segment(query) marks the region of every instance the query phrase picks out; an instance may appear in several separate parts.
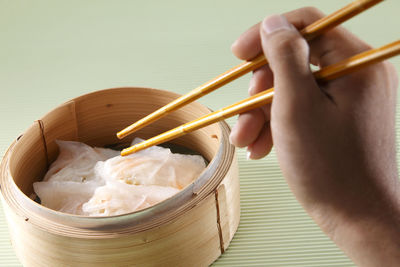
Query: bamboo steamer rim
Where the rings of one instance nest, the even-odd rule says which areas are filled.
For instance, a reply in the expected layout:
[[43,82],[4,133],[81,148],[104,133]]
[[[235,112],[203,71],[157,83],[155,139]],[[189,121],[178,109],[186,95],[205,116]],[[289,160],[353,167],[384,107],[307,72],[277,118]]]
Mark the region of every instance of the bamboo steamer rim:
[[[95,238],[112,238],[116,236],[136,233],[148,230],[165,224],[181,216],[198,204],[206,197],[215,191],[228,172],[235,155],[235,147],[228,142],[230,129],[225,121],[220,121],[218,124],[220,131],[219,146],[215,155],[201,175],[192,183],[175,195],[151,207],[138,211],[126,214],[111,216],[86,216],[69,214],[53,210],[41,205],[34,201],[24,194],[16,184],[11,174],[9,165],[12,154],[18,139],[13,142],[7,151],[1,163],[0,170],[0,192],[3,199],[16,214],[23,217],[31,223],[40,228],[46,231],[59,235],[59,234],[70,237]],[[157,89],[138,87],[124,87],[122,88],[114,88],[101,90],[83,95],[73,99],[78,99],[84,97],[94,97],[99,94],[106,93],[111,93],[115,90],[129,90],[133,89],[152,90],[161,93],[167,93],[174,97],[179,97],[179,95],[171,92]],[[195,102],[196,105],[202,105]]]

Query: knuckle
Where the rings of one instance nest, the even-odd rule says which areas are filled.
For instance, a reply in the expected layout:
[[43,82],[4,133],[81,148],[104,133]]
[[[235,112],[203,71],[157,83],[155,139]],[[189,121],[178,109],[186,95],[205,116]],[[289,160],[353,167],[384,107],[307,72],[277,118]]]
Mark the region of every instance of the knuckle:
[[305,27],[309,24],[325,16],[324,13],[315,7],[311,6],[307,6],[309,7],[305,7],[301,8],[285,13],[285,15],[288,19],[290,21],[297,23],[300,27],[304,28]]
[[397,89],[399,81],[397,73],[395,66],[391,63],[387,61],[382,62],[374,65],[372,65],[363,71],[358,74],[360,75],[353,75],[362,80],[359,82],[366,86],[373,84],[379,86],[380,83],[384,89],[382,93],[385,97],[390,98],[394,97],[397,93]]
[[291,31],[285,31],[278,35],[278,33],[275,37],[273,41],[274,43],[273,47],[274,45],[275,52],[280,53],[278,54],[282,56],[285,55],[290,55],[288,56],[298,53],[303,53],[308,50],[308,46],[306,42],[297,32]]
[[306,15],[313,15],[311,16],[316,17],[320,18],[324,16],[324,13],[320,10],[317,8],[313,6],[309,6],[301,8],[302,12]]
[[399,84],[399,79],[396,68],[393,64],[387,61],[386,61],[382,64],[384,64],[386,70],[386,74],[388,78],[388,80],[392,82],[392,89],[397,91],[397,88]]

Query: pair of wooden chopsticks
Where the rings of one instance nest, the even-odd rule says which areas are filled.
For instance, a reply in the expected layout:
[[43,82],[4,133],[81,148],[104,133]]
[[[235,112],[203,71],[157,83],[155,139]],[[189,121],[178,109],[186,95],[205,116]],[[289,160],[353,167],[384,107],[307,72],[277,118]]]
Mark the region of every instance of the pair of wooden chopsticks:
[[[127,155],[154,145],[172,140],[185,134],[232,116],[260,107],[271,102],[275,90],[272,88],[229,106],[206,115],[200,118],[154,137],[121,151],[122,156]],[[264,55],[260,55],[253,60],[244,62],[202,85],[187,94],[180,97],[149,115],[117,133],[117,138],[122,138],[144,127],[175,110],[228,83],[268,63]],[[400,53],[400,40],[379,48],[370,50],[324,68],[314,73],[315,78],[319,81],[327,81],[355,71],[363,67],[391,57]],[[305,39],[310,40],[328,30],[353,17],[383,0],[357,0],[337,11],[317,21],[303,29],[301,33]]]

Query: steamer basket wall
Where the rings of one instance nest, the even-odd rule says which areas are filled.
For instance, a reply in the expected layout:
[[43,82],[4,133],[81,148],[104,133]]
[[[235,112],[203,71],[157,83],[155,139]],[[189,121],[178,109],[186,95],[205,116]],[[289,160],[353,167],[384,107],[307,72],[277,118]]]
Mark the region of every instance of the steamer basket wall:
[[[1,195],[10,231],[13,246],[23,266],[206,266],[215,261],[228,246],[238,226],[240,216],[238,171],[234,148],[228,143],[229,128],[225,122],[214,124],[175,140],[176,144],[184,146],[201,154],[209,161],[208,167],[195,182],[173,197],[145,210],[123,215],[106,217],[89,217],[66,214],[48,209],[32,200],[33,182],[41,180],[50,164],[56,159],[58,152],[55,140],[75,140],[94,146],[112,146],[122,143],[115,136],[116,132],[147,114],[175,99],[179,95],[166,91],[144,88],[118,88],[99,91],[78,97],[56,108],[37,121],[20,137],[10,146],[0,166]],[[136,137],[147,138],[199,117],[209,112],[207,108],[196,102],[186,106],[138,132]],[[126,139],[124,145],[132,140]]]

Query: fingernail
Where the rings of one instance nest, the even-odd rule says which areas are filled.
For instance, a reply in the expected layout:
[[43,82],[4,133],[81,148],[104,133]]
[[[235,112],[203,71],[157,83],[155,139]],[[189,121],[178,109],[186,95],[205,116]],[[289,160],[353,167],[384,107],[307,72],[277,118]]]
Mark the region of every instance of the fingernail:
[[251,151],[247,151],[246,156],[247,161],[248,160],[252,160],[251,155]]
[[238,43],[238,40],[236,40],[232,43],[231,48],[231,52]]
[[231,132],[229,136],[229,142],[233,145],[235,145],[233,141],[233,140],[235,137],[237,129],[237,125],[235,124],[231,130]]
[[249,95],[251,95],[253,90],[254,90],[254,77],[253,75],[249,83],[249,87],[248,91]]
[[267,34],[272,33],[276,31],[284,29],[285,30],[291,29],[291,25],[290,24],[284,16],[280,15],[272,15],[266,18],[265,18],[262,24],[263,24],[263,29]]

